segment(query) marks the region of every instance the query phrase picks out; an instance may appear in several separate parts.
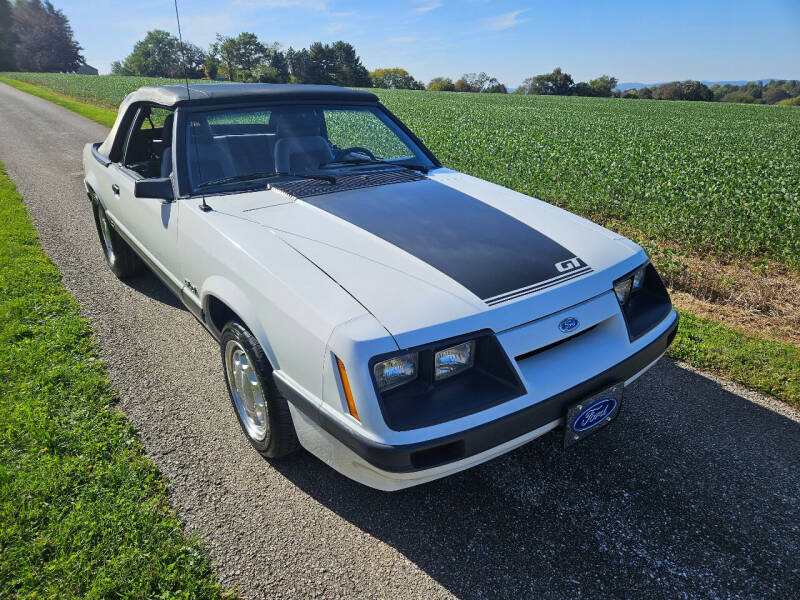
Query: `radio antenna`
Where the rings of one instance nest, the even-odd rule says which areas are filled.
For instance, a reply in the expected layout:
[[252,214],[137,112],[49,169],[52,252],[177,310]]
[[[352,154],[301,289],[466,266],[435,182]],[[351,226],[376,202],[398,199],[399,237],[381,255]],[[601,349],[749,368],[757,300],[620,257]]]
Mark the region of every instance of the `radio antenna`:
[[[184,73],[185,84],[187,93],[187,99],[191,102],[191,95],[186,60],[186,53],[184,44],[182,40],[182,35],[177,0],[174,0],[178,33],[181,55],[181,61]],[[202,182],[200,158],[194,131],[192,131],[192,139],[199,176]],[[203,194],[200,209],[207,213],[212,210],[205,200],[205,194]]]

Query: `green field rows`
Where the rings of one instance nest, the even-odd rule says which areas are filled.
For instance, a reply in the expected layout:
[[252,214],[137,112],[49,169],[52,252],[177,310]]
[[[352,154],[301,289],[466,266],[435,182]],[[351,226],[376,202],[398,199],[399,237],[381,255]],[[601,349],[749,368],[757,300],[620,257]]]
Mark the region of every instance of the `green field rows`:
[[[715,252],[750,261],[776,260],[800,269],[800,110],[790,107],[691,102],[642,101],[594,98],[465,94],[375,90],[382,101],[412,128],[447,166],[499,183],[596,219],[621,221],[647,238],[676,243],[697,253]],[[9,75],[91,103],[114,107],[129,92],[143,85],[181,81],[131,77],[14,73]]]

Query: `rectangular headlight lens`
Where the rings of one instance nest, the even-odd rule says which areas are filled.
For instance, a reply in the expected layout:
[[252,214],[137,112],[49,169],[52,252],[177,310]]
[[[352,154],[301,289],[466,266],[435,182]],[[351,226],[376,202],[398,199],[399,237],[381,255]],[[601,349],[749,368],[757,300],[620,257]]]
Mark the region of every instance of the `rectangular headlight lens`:
[[631,292],[633,278],[628,278],[618,282],[614,286],[614,291],[620,305],[623,306],[626,304]]
[[381,392],[395,388],[416,379],[418,372],[418,354],[415,352],[395,357],[376,363],[373,368],[376,381]]
[[442,380],[464,371],[470,368],[474,365],[475,353],[475,341],[471,340],[440,351],[435,353],[435,380]]
[[647,264],[637,270],[634,274],[632,282],[632,290],[635,291],[639,290],[642,286],[644,282],[646,271]]
[[620,305],[625,306],[628,301],[631,294],[640,290],[643,286],[647,268],[650,263],[647,263],[639,268],[629,277],[624,280],[618,281],[614,286],[614,291]]

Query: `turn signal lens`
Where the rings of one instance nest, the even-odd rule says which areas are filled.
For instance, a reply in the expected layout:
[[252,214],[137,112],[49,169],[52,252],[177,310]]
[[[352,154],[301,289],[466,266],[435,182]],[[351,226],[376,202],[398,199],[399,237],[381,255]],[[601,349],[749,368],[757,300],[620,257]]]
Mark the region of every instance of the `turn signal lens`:
[[435,379],[438,381],[453,376],[470,368],[474,365],[475,345],[475,341],[471,340],[435,353]]
[[346,398],[349,412],[355,419],[360,420],[355,404],[350,386],[349,381],[345,367],[341,360],[337,356],[336,358],[337,366],[338,368],[342,385]]
[[416,352],[398,356],[376,363],[373,368],[374,375],[380,391],[383,392],[397,387],[416,379],[418,372],[418,354]]

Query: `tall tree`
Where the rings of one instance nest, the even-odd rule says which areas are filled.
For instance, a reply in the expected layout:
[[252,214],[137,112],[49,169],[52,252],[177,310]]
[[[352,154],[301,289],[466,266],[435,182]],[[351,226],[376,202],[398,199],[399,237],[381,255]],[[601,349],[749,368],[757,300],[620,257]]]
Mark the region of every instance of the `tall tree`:
[[592,91],[592,95],[602,97],[609,97],[612,95],[612,91],[616,86],[618,82],[617,78],[605,74],[597,78],[590,80],[589,85]]
[[553,72],[539,75],[525,79],[518,90],[519,93],[534,94],[557,95],[569,95],[572,91],[574,85],[574,81],[570,74],[562,72],[561,67],[556,67]]
[[453,81],[449,78],[435,77],[428,83],[427,88],[428,91],[445,91],[450,92],[455,91],[455,87]]
[[9,0],[0,0],[0,71],[10,71],[15,70],[14,49],[14,44],[15,38],[12,29],[12,8]]
[[681,100],[696,101],[714,101],[714,94],[706,85],[701,82],[692,80],[688,80],[680,83],[681,95]]
[[61,10],[56,9],[49,1],[33,0],[17,0],[12,9],[12,33],[15,39],[14,52],[14,60],[17,68],[24,71],[43,72],[74,72],[86,59],[79,53],[82,49],[74,38],[74,34],[67,18]]
[[155,77],[179,77],[183,75],[180,61],[181,57],[178,38],[163,30],[152,30],[147,33],[145,38],[136,43],[130,55],[125,58],[122,63],[116,62],[112,64],[112,73],[116,74]]
[[405,69],[399,68],[383,68],[372,71],[369,75],[373,86],[377,88],[419,90],[424,89],[424,85],[420,82],[414,79]]
[[488,75],[484,72],[478,73],[466,73],[458,80],[454,84],[455,91],[460,92],[491,93],[507,93],[506,87],[495,78]]
[[349,43],[342,41],[337,41],[330,47],[334,57],[335,73],[335,83],[342,86],[361,87],[371,87],[372,85],[367,69],[363,65],[360,58],[357,54],[355,48]]
[[285,82],[289,80],[289,64],[285,54],[281,51],[278,42],[270,45],[262,43],[254,33],[244,32],[235,37],[217,35],[217,40],[212,46],[212,53],[218,58],[223,74],[233,81]]
[[367,70],[363,65],[353,46],[343,41],[338,41],[331,45],[315,42],[308,49],[296,50],[289,48],[286,55],[291,74],[292,81],[300,83],[327,84],[355,87],[371,87],[372,83]]

